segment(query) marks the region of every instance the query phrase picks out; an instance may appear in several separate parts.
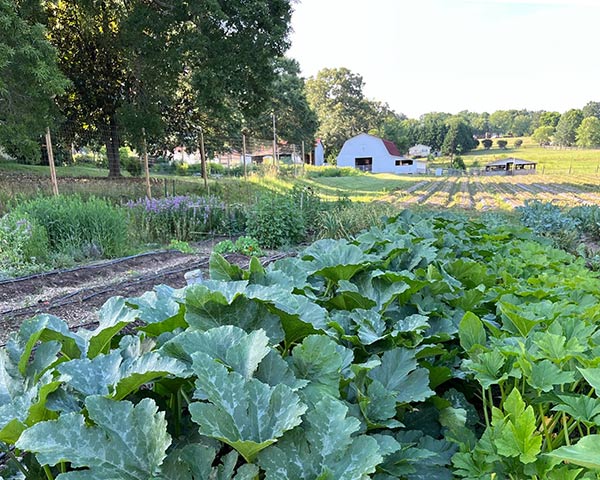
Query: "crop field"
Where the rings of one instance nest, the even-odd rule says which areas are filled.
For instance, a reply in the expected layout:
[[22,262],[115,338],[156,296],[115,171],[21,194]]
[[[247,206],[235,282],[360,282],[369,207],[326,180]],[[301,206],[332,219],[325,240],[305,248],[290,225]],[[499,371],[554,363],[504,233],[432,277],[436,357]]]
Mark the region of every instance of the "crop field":
[[562,206],[600,205],[600,177],[592,175],[550,176],[532,175],[516,177],[485,176],[426,178],[417,179],[409,187],[396,189],[388,195],[380,197],[383,200],[387,200],[400,207],[417,206],[436,208],[450,208],[471,209],[483,211],[490,210],[509,210],[522,205],[529,200],[536,200],[555,203]]

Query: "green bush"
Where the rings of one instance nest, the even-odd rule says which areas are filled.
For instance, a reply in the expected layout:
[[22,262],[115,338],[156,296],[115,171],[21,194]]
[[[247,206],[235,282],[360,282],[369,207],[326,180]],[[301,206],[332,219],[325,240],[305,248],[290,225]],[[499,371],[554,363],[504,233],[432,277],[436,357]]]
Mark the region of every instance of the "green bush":
[[266,248],[278,248],[283,246],[296,244],[303,240],[305,227],[303,217],[296,204],[292,198],[274,195],[262,196],[257,203],[251,210],[248,215],[247,226],[247,234],[257,239],[261,247]]
[[0,278],[27,274],[42,268],[48,257],[48,237],[45,229],[26,215],[13,212],[0,218]]
[[398,213],[398,208],[388,203],[370,202],[372,203],[353,203],[347,201],[338,203],[335,208],[329,211],[322,212],[318,218],[318,238],[328,238],[339,239],[343,238],[350,239],[362,231],[371,227],[383,225],[386,217],[390,217]]
[[224,240],[215,245],[213,252],[221,254],[230,253],[237,253],[249,256],[256,256],[258,257],[263,255],[257,240],[251,237],[245,236],[241,236],[234,242],[230,240]]
[[328,177],[343,177],[364,175],[364,173],[357,169],[350,167],[322,167],[306,166],[305,169],[306,173],[309,178]]
[[142,168],[141,163],[139,158],[134,156],[129,157],[124,158],[126,159],[121,159],[121,164],[129,174],[133,177],[137,177],[141,176],[142,172]]
[[105,200],[94,197],[84,200],[80,196],[42,197],[26,201],[14,210],[16,216],[27,216],[46,229],[50,246],[53,250],[74,256],[78,261],[87,258],[115,257],[123,254],[127,248],[127,221],[126,217],[121,209],[112,205]]

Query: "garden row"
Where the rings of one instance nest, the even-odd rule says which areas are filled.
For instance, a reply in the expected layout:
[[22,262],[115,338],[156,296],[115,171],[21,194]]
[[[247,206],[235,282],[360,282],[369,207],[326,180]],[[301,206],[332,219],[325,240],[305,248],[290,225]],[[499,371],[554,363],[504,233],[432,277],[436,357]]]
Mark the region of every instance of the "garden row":
[[455,207],[482,211],[491,210],[511,210],[529,201],[554,202],[564,206],[576,206],[584,204],[600,205],[600,195],[597,190],[600,186],[599,178],[592,175],[568,176],[532,176],[517,177],[493,176],[480,176],[433,178],[420,179],[411,187],[394,191],[387,199],[400,206],[421,205],[437,208]]
[[77,195],[53,197],[39,197],[14,203],[14,207],[0,219],[0,278],[25,274],[50,268],[61,268],[92,259],[116,257],[163,245],[169,245],[173,248],[190,249],[184,242],[195,242],[214,235],[235,236],[246,234],[251,237],[242,240],[238,247],[232,246],[228,250],[241,250],[244,254],[248,245],[273,249],[313,240],[320,234],[337,237],[350,235],[379,222],[382,215],[390,213],[395,208],[387,205],[356,206],[347,200],[324,202],[308,188],[296,187],[287,195],[270,192],[256,193],[243,203],[229,203],[216,196],[179,195],[155,199],[139,199],[117,204],[95,197],[83,198]]
[[597,479],[600,414],[598,361],[600,348],[600,279],[571,255],[531,239],[529,231],[501,224],[494,215],[470,222],[454,214],[403,214],[353,240],[319,240],[296,257],[282,260],[263,269],[255,258],[246,271],[230,264],[216,253],[211,260],[211,279],[176,291],[164,285],[138,298],[113,298],[99,311],[100,323],[96,330],[71,332],[59,318],[43,315],[28,321],[0,354],[0,438],[7,456],[3,478],[47,479],[180,479],[375,480],[436,478]]

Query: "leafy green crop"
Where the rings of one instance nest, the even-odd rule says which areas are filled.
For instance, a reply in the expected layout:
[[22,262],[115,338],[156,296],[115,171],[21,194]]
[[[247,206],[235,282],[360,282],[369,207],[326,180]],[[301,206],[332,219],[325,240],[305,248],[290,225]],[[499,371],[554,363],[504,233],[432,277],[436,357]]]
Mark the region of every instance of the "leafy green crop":
[[0,353],[0,441],[8,459],[0,471],[1,478],[50,479],[94,479],[257,480],[301,479],[318,480],[497,478],[528,479],[592,479],[600,469],[597,454],[600,419],[599,375],[600,341],[600,279],[575,257],[536,242],[528,231],[500,224],[488,225],[446,214],[416,215],[407,211],[383,225],[360,235],[353,241],[321,240],[294,258],[287,258],[265,268],[254,258],[246,271],[213,254],[210,280],[181,289],[162,286],[137,298],[113,298],[100,311],[97,329],[72,332],[61,319],[44,314],[26,322]]

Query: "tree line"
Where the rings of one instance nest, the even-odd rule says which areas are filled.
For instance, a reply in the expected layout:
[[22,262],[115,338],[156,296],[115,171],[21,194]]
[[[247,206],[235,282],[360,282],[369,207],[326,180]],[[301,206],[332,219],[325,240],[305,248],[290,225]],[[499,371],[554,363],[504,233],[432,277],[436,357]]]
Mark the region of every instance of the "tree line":
[[245,134],[259,136],[271,135],[272,112],[277,112],[278,130],[283,138],[293,142],[313,138],[317,124],[316,116],[308,106],[298,63],[283,56],[289,45],[292,0],[240,0],[205,2],[190,2],[182,0],[0,0],[0,144],[6,153],[17,158],[35,161],[40,159],[40,137],[47,125],[60,129],[60,125],[68,124],[68,138],[61,139],[61,143],[82,147],[90,144],[106,147],[110,176],[120,176],[119,147],[125,144],[137,149],[147,140],[148,147],[155,152],[171,152],[175,146],[197,148],[200,128],[208,138],[228,138]]

